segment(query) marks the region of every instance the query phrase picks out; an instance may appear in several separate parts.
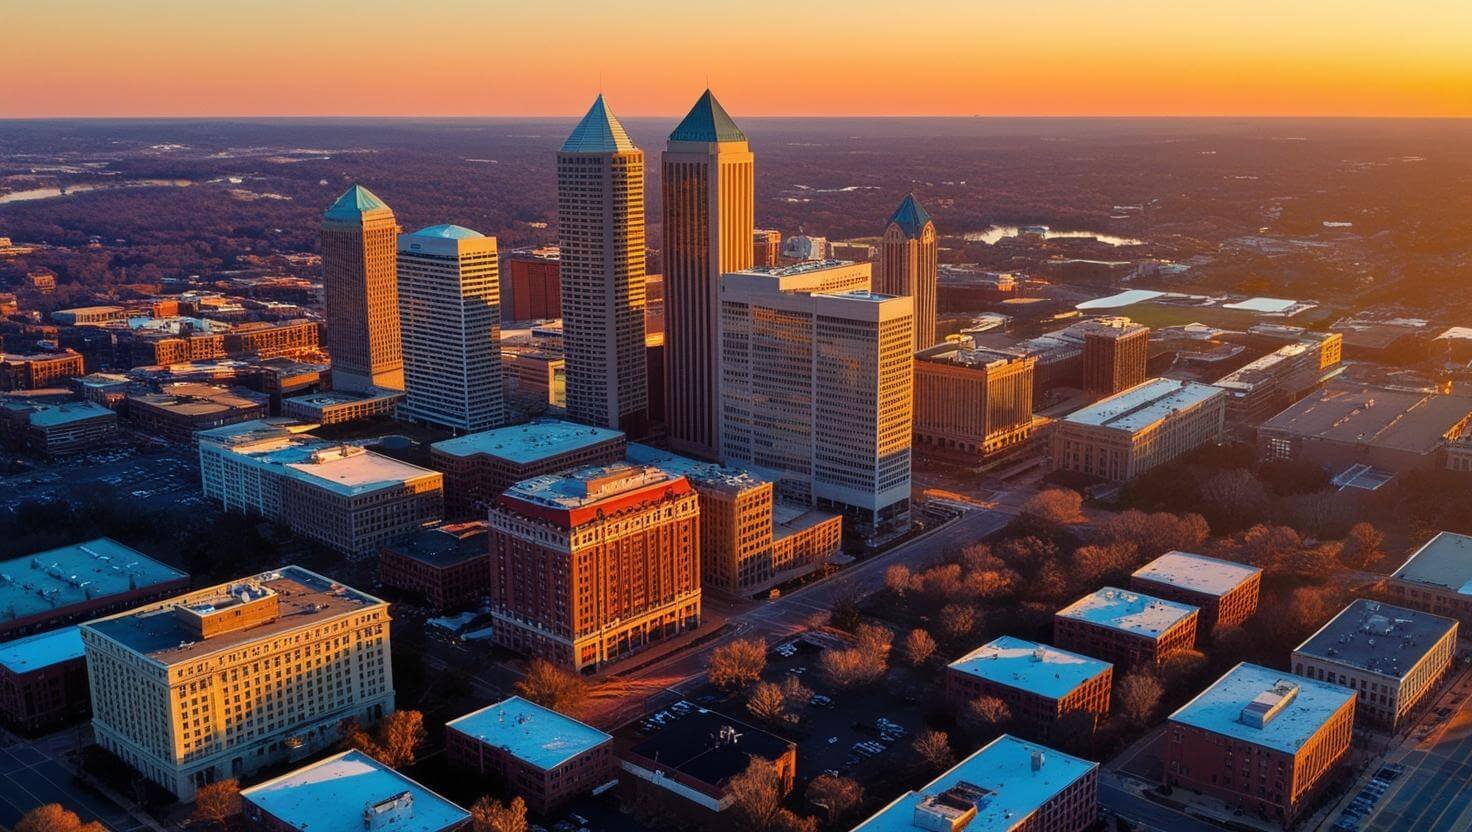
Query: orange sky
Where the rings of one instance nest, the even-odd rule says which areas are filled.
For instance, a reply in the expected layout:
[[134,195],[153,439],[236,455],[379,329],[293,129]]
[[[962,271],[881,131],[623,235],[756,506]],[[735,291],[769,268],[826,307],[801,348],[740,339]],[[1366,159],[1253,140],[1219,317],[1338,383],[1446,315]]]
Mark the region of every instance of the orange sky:
[[241,0],[229,5],[213,0],[16,0],[0,17],[0,117],[250,115],[569,115],[582,112],[600,83],[620,116],[677,115],[709,81],[733,115],[1472,115],[1472,0],[1031,0],[749,0],[745,3],[545,0],[357,0]]

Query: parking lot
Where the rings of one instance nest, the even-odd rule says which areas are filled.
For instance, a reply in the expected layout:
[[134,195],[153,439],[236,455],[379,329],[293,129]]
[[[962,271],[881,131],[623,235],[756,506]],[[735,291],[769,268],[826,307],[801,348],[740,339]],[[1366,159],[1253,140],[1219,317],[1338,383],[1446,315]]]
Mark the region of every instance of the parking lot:
[[26,500],[49,500],[62,498],[79,487],[94,485],[116,490],[120,496],[129,496],[155,504],[168,503],[182,507],[200,506],[206,503],[198,488],[198,460],[194,448],[148,445],[149,452],[142,452],[137,445],[120,443],[84,454],[51,461],[25,460],[30,469],[0,477],[0,511],[11,510]]
[[78,743],[73,729],[29,742],[6,736],[6,745],[0,748],[0,826],[11,829],[23,814],[40,805],[58,803],[76,812],[83,822],[98,821],[114,832],[137,832],[145,828],[139,820],[100,794],[76,781],[64,758]]

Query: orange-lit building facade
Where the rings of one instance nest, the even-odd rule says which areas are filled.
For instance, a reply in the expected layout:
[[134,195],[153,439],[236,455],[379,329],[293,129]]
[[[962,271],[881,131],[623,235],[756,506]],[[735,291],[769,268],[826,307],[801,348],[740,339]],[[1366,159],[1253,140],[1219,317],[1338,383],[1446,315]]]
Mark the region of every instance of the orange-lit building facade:
[[1109,396],[1140,384],[1146,380],[1149,344],[1149,328],[1124,318],[1101,318],[1090,322],[1083,334],[1083,386],[1086,393],[1093,397]]
[[69,349],[54,353],[16,354],[0,354],[0,390],[29,390],[65,386],[67,379],[85,375],[83,355]]
[[371,387],[399,390],[404,388],[396,261],[399,226],[391,209],[368,190],[354,184],[324,215],[321,229],[324,302],[327,322],[326,347],[333,360],[333,386],[341,390],[364,391]]
[[947,666],[945,677],[946,698],[953,709],[962,710],[972,701],[983,696],[996,697],[1006,703],[1019,729],[1038,737],[1048,738],[1059,720],[1072,713],[1086,713],[1092,718],[1087,724],[1090,730],[1109,714],[1113,669],[1110,663],[1046,645],[1004,635],[957,659]]
[[768,229],[756,229],[753,233],[753,253],[752,268],[766,268],[778,266],[781,256],[782,236],[780,230]]
[[914,364],[914,445],[917,453],[974,461],[1022,443],[1033,435],[1033,393],[1035,358],[1010,356],[972,349],[963,342],[935,346],[918,352]]
[[561,305],[560,256],[557,247],[548,246],[533,249],[512,251],[503,256],[501,266],[503,288],[502,307],[502,318],[506,321],[550,320],[560,318],[562,313]]
[[938,239],[934,223],[913,194],[908,194],[890,218],[881,238],[874,288],[880,294],[911,297],[913,301],[915,350],[925,349],[937,343]]

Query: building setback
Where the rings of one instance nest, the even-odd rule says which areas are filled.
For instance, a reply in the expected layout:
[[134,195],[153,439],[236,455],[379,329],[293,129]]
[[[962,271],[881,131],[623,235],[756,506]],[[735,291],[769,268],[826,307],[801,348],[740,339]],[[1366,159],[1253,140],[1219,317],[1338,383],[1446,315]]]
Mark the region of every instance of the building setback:
[[1110,587],[1105,587],[1079,599],[1056,613],[1054,620],[1054,642],[1060,647],[1107,660],[1122,668],[1158,668],[1174,651],[1195,648],[1199,612],[1196,607]]
[[76,625],[0,643],[0,718],[10,730],[30,735],[42,733],[82,719],[88,715],[90,704],[82,640]]
[[518,483],[501,495],[490,510],[490,550],[495,564],[490,603],[497,644],[578,671],[591,672],[646,645],[698,627],[701,607],[698,496],[687,480],[651,467],[617,464],[534,478]]
[[1330,776],[1349,748],[1354,721],[1355,693],[1349,689],[1242,662],[1169,717],[1166,729],[1164,783],[1205,793],[1273,821],[1290,825]]
[[952,662],[947,667],[945,687],[948,701],[957,709],[982,696],[996,697],[1007,703],[1013,718],[1038,735],[1047,737],[1059,720],[1073,713],[1088,714],[1090,730],[1109,713],[1112,667],[1109,663],[1042,644],[1003,635]]
[[914,350],[923,350],[937,343],[936,322],[939,267],[937,234],[934,222],[913,194],[906,195],[889,219],[881,237],[880,250],[875,279],[875,290],[881,294],[910,297],[913,302],[914,326]]
[[624,459],[626,442],[623,432],[554,419],[540,419],[528,423],[481,432],[433,443],[430,449],[430,466],[445,474],[447,509],[450,517],[481,516],[503,491],[519,481],[584,466],[610,464]]
[[131,607],[186,589],[190,576],[106,537],[39,552],[0,563],[0,573],[10,578],[0,582],[0,638],[10,638],[51,629]]
[[854,828],[854,832],[1026,832],[1081,832],[1093,823],[1097,815],[1097,764],[1003,734],[916,792],[908,792]]
[[249,832],[452,832],[469,826],[470,814],[464,809],[360,751],[347,750],[240,792],[244,815]]
[[964,338],[918,351],[914,364],[914,432],[916,453],[973,462],[1024,442],[1033,435],[1033,384],[1036,359],[976,349],[972,340]]
[[1199,609],[1198,634],[1209,634],[1217,627],[1235,626],[1253,615],[1258,607],[1262,570],[1252,566],[1180,551],[1170,551],[1133,572],[1129,588],[1157,597],[1192,605]]
[[242,777],[263,767],[301,759],[337,744],[344,719],[373,723],[394,709],[387,603],[296,566],[287,566],[81,624],[93,707],[93,728],[100,745],[182,800],[190,800],[199,786],[222,779]]
[[1472,537],[1443,531],[1421,546],[1389,579],[1387,588],[1392,599],[1405,606],[1456,619],[1465,627],[1472,627]]
[[468,771],[482,777],[493,776],[526,800],[529,810],[545,815],[569,801],[613,780],[617,769],[612,736],[576,720],[515,696],[446,723],[446,748],[450,765],[458,771]]
[[367,189],[354,184],[324,214],[321,228],[324,302],[327,328],[325,345],[332,358],[333,385],[335,389],[360,392],[375,388],[403,390],[403,373],[395,250],[399,227],[391,209]]
[[1053,425],[1050,458],[1051,470],[1079,472],[1111,481],[1126,481],[1203,445],[1219,443],[1224,435],[1225,393],[1218,387],[1157,377],[1071,413]]
[[442,525],[419,530],[403,541],[384,546],[379,553],[379,579],[382,585],[423,599],[426,605],[437,614],[476,606],[489,595],[492,572],[491,561],[487,546],[487,522],[482,520]]

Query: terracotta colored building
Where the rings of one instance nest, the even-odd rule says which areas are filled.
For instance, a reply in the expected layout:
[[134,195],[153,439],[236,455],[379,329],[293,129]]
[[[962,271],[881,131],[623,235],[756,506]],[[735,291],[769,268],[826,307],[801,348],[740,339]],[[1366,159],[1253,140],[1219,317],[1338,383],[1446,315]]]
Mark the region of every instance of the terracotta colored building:
[[1210,634],[1217,626],[1235,626],[1256,613],[1259,598],[1262,570],[1252,566],[1180,551],[1170,551],[1135,571],[1131,577],[1130,588],[1157,597],[1195,606],[1200,610],[1197,633]]
[[430,466],[445,474],[446,506],[449,517],[481,516],[505,489],[522,480],[583,466],[612,464],[623,459],[626,445],[624,434],[618,431],[552,419],[543,419],[524,424],[484,431],[434,443],[430,450]]
[[527,250],[512,251],[503,256],[501,263],[503,279],[502,318],[507,321],[528,321],[557,319],[561,317],[560,253],[554,245]]
[[1094,719],[1091,728],[1109,713],[1112,667],[1109,663],[1042,644],[1008,636],[1002,636],[951,662],[946,669],[945,686],[947,701],[957,710],[982,696],[996,697],[1007,703],[1013,718],[1039,736],[1047,736],[1059,719],[1076,712],[1089,713]]
[[527,479],[505,491],[490,509],[491,550],[494,566],[491,601],[496,643],[517,652],[546,659],[567,668],[591,672],[646,645],[699,626],[701,603],[698,495],[687,480],[655,468],[625,463]]
[[83,355],[67,348],[63,351],[28,354],[0,354],[0,390],[30,390],[65,386],[65,380],[85,375]]
[[320,326],[316,322],[308,320],[293,320],[278,323],[256,322],[239,324],[223,335],[223,351],[229,355],[253,354],[263,358],[288,357],[318,351]]
[[918,453],[973,462],[1024,442],[1033,435],[1033,388],[1036,359],[974,349],[967,341],[945,343],[918,352],[914,364],[914,449]]
[[1083,333],[1083,387],[1086,393],[1095,397],[1111,396],[1146,381],[1150,328],[1124,318],[1100,318],[1091,321]]
[[1054,641],[1059,647],[1103,659],[1123,668],[1158,667],[1173,651],[1195,648],[1199,612],[1196,607],[1111,587],[1106,587],[1081,598],[1054,616]]
[[0,643],[0,718],[9,729],[28,734],[38,734],[84,718],[90,711],[90,699],[82,639],[76,625]]
[[617,768],[612,736],[576,720],[516,696],[446,723],[446,747],[450,765],[457,771],[497,777],[525,800],[530,810],[544,815],[565,803],[615,779]]
[[243,389],[199,383],[163,384],[160,393],[131,393],[125,398],[128,417],[138,428],[151,435],[181,443],[192,443],[197,432],[264,418],[268,415],[268,398]]
[[488,595],[492,576],[490,555],[487,549],[487,525],[485,521],[472,521],[419,530],[402,542],[381,548],[379,558],[379,580],[384,586],[423,597],[428,607],[437,613],[470,607]]
[[1272,821],[1290,825],[1326,782],[1351,745],[1355,708],[1354,690],[1242,662],[1169,717],[1164,745],[1164,783],[1205,793]]
[[753,256],[752,267],[757,268],[770,268],[778,265],[781,257],[782,235],[779,230],[767,229],[756,229],[753,233]]

